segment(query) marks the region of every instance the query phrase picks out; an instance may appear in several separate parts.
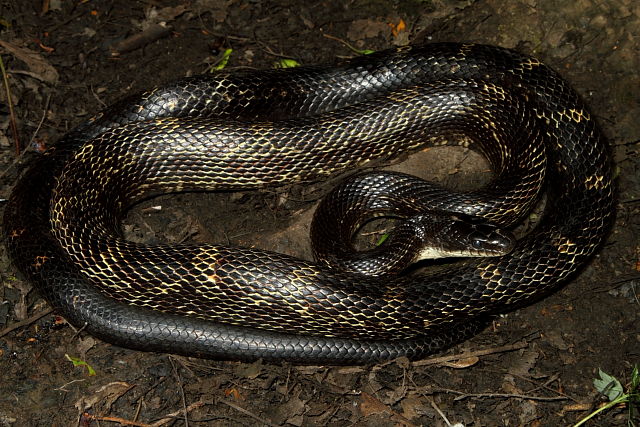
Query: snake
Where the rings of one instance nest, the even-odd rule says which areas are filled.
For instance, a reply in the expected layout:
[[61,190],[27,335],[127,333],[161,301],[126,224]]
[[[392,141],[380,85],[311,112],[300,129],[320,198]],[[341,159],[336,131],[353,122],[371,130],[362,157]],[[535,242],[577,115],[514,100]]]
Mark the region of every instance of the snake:
[[[414,360],[444,349],[479,332],[490,317],[530,304],[557,290],[583,269],[605,240],[614,216],[614,180],[607,141],[583,100],[559,74],[533,57],[502,47],[468,43],[435,43],[396,48],[354,58],[336,65],[264,70],[237,70],[184,78],[120,100],[64,135],[53,147],[36,156],[17,182],[5,207],[3,229],[10,259],[25,278],[70,323],[103,340],[127,348],[215,359],[282,360],[304,363],[368,363],[404,356]],[[517,240],[508,254],[465,260],[431,271],[375,277],[332,268],[323,263],[257,249],[214,244],[148,245],[124,240],[119,222],[132,204],[163,192],[253,189],[322,179],[342,171],[366,167],[452,137],[484,154],[497,175],[484,189],[454,197],[455,204],[437,190],[440,205],[460,205],[460,214],[477,215],[507,226],[526,215],[526,207],[535,204],[543,190],[546,195],[546,208],[534,229]],[[396,174],[377,174],[354,182],[410,195],[428,191]]]

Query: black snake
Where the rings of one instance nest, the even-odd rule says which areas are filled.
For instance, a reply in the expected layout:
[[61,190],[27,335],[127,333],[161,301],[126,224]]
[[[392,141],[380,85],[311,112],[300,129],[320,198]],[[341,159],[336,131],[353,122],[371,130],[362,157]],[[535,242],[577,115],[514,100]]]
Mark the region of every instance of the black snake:
[[[404,355],[416,359],[477,332],[477,318],[513,309],[551,292],[583,266],[602,243],[613,217],[614,203],[611,165],[604,137],[579,97],[556,73],[534,59],[506,49],[482,45],[445,43],[397,49],[356,58],[340,66],[226,73],[188,78],[122,101],[67,134],[56,146],[40,156],[17,183],[6,208],[3,225],[11,260],[66,320],[107,341],[133,348],[215,358],[257,358],[344,363],[372,361]],[[260,187],[315,179],[336,171],[364,165],[373,158],[390,157],[429,141],[437,143],[468,118],[472,124],[461,126],[490,138],[479,146],[499,173],[493,184],[531,205],[539,194],[529,186],[543,179],[550,184],[546,212],[534,231],[518,241],[510,255],[468,261],[433,273],[380,279],[334,271],[315,263],[254,249],[219,246],[144,246],[122,240],[118,224],[130,203],[157,192]],[[506,224],[524,214],[512,207],[512,200],[488,187],[478,197],[495,196],[479,213],[490,217],[498,210],[512,213]],[[511,151],[502,138],[521,128],[534,140],[542,136],[544,146]],[[515,105],[518,124],[504,131],[499,105]],[[512,181],[513,174],[526,178],[526,188]]]

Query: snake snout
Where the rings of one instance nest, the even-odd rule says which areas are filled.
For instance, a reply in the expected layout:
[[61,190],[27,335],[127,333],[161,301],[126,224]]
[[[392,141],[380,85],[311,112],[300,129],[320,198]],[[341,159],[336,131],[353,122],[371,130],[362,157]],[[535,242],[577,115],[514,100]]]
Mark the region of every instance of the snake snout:
[[482,253],[487,253],[483,256],[490,256],[505,255],[511,252],[515,245],[515,236],[509,231],[487,224],[486,223],[482,230],[477,230],[469,235],[469,242],[472,248]]

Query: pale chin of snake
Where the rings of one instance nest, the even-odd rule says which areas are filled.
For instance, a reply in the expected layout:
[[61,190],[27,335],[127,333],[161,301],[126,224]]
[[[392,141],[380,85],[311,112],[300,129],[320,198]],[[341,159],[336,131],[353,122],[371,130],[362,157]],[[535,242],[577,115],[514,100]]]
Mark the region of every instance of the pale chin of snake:
[[[559,75],[538,60],[508,49],[476,44],[439,43],[388,50],[356,58],[334,67],[315,67],[223,73],[186,78],[125,99],[65,135],[53,149],[38,157],[18,181],[5,208],[3,228],[10,258],[20,272],[56,310],[72,324],[104,340],[129,348],[208,358],[286,360],[302,363],[367,363],[403,356],[415,359],[440,351],[477,333],[488,317],[534,302],[563,285],[589,262],[606,238],[614,214],[614,189],[608,145],[583,101]],[[142,196],[162,190],[254,188],[313,179],[417,148],[415,141],[452,132],[466,132],[478,145],[497,175],[487,187],[452,198],[436,192],[442,206],[463,206],[460,213],[481,216],[506,228],[523,216],[540,194],[539,182],[550,183],[546,210],[533,232],[518,240],[508,255],[468,260],[439,272],[378,278],[336,271],[322,264],[265,251],[216,245],[146,246],[122,240],[118,224],[127,207]],[[392,194],[433,192],[420,184],[398,176],[362,179],[368,189],[387,188]],[[516,207],[514,199],[524,199],[526,207]],[[526,138],[507,138],[526,131]],[[353,198],[366,193],[356,187]],[[507,120],[511,107],[516,121]]]

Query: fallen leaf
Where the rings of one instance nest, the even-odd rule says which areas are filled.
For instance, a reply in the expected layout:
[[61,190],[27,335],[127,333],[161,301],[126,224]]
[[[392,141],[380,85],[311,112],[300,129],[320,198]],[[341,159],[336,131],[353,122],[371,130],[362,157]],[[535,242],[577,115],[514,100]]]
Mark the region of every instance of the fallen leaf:
[[535,365],[539,356],[539,352],[525,350],[521,350],[519,357],[515,359],[509,370],[511,373],[516,374],[522,376],[527,376],[529,372]]
[[259,359],[251,364],[240,364],[235,370],[237,375],[249,379],[254,379],[258,377],[262,372],[262,361],[263,360]]
[[171,22],[188,10],[187,6],[183,5],[179,5],[175,7],[169,7],[159,8],[152,7],[146,11],[144,20],[138,23],[138,26],[143,30],[148,28],[157,24],[165,24]]
[[422,412],[418,410],[424,406],[424,397],[420,396],[421,395],[415,393],[411,393],[404,399],[400,403],[402,410],[402,415],[406,418],[410,420],[414,419],[422,415]]
[[194,8],[200,10],[206,11],[211,14],[214,20],[219,23],[223,22],[226,18],[228,14],[228,8],[235,0],[224,1],[218,0],[196,0]]
[[85,359],[87,351],[94,347],[96,343],[95,339],[89,336],[86,338],[80,338],[77,342],[76,347],[82,359]]
[[388,23],[388,25],[391,29],[392,34],[395,38],[396,37],[398,36],[400,32],[402,32],[406,29],[406,25],[404,19],[400,19],[398,23],[399,24]]
[[38,53],[30,49],[18,45],[18,44],[0,40],[0,46],[15,57],[26,64],[30,71],[35,74],[44,81],[53,84],[57,83],[59,79],[59,75],[56,69],[45,59]]
[[448,367],[456,369],[465,369],[471,367],[479,362],[479,358],[477,356],[467,357],[469,358],[460,359],[448,362],[443,362],[442,365]]
[[308,408],[305,401],[304,401],[299,398],[300,392],[296,394],[291,396],[285,404],[280,408],[282,413],[286,413],[288,417],[285,423],[300,426],[303,424],[304,414],[307,412]]
[[83,397],[76,401],[74,405],[78,410],[79,412],[83,412],[94,407],[99,402],[104,401],[104,407],[110,409],[112,404],[120,397],[136,386],[123,382],[112,382],[96,389],[95,391],[84,393]]
[[67,354],[65,354],[65,357],[75,366],[82,366],[86,367],[89,376],[95,376],[96,372],[92,366],[90,365],[85,361],[79,358],[74,357]]
[[362,392],[360,396],[360,404],[359,406],[361,414],[365,417],[376,414],[387,412],[391,412],[390,408],[379,400],[366,392]]
[[388,34],[389,29],[386,23],[381,21],[366,19],[360,19],[352,22],[347,34],[347,38],[350,40],[360,40],[368,38],[373,38],[377,37],[381,34]]

